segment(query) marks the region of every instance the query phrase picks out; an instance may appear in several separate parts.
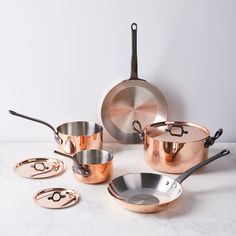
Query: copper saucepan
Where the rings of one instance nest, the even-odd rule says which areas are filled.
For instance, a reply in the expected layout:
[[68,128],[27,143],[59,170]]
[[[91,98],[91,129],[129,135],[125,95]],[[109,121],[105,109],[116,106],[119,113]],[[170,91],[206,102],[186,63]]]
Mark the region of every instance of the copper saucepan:
[[186,122],[172,121],[168,121],[156,123],[146,126],[143,130],[139,121],[135,120],[133,123],[133,127],[139,134],[144,143],[145,159],[149,166],[156,170],[168,173],[182,173],[191,167],[199,163],[204,160],[208,157],[208,148],[222,135],[223,131],[222,128],[218,130],[212,138],[208,129],[202,126],[192,123]]
[[113,169],[112,161],[113,159],[113,155],[109,152],[102,150],[84,150],[77,153],[71,157],[71,156],[57,151],[53,151],[56,153],[70,158],[74,161],[73,170],[75,177],[75,178],[84,183],[91,184],[95,184],[104,182],[108,180],[112,177]]
[[84,121],[78,121],[66,123],[60,125],[55,129],[53,126],[46,122],[41,120],[24,115],[11,110],[9,110],[10,114],[40,123],[50,128],[54,133],[55,140],[58,144],[58,150],[64,153],[71,155],[75,154],[81,150],[92,149],[100,149],[102,145],[103,135],[103,127],[95,123]]
[[175,179],[170,178],[168,176],[150,173],[136,173],[123,175],[116,178],[111,181],[108,186],[108,191],[112,197],[120,203],[123,207],[127,209],[135,212],[146,213],[151,213],[161,211],[166,209],[170,204],[174,202],[182,195],[183,191],[181,184],[184,180],[194,173],[198,169],[219,158],[229,154],[231,152],[228,150],[224,150],[212,157],[194,166]]

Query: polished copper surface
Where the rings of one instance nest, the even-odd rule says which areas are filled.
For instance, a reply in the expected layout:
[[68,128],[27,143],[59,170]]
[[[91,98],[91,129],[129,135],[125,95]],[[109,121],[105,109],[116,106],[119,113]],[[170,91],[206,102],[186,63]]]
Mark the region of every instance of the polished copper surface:
[[58,209],[69,207],[75,204],[79,201],[80,196],[79,193],[74,190],[70,189],[62,188],[49,188],[40,191],[34,196],[34,200],[36,204],[40,206],[45,208]]
[[31,158],[26,160],[22,161],[15,166],[15,172],[19,175],[23,177],[35,179],[39,179],[53,177],[61,174],[65,171],[65,167],[64,162],[56,159],[46,158]]
[[[208,130],[204,127],[188,122],[184,122],[166,121],[146,126],[144,129],[144,141],[145,159],[148,165],[152,168],[156,170],[168,173],[182,173],[191,167],[199,163],[204,160],[208,157],[208,149],[204,145],[206,141],[210,134]],[[175,136],[171,136],[166,130],[167,126],[174,124],[183,125],[184,129],[189,133],[180,137]]]
[[183,182],[185,180],[198,170],[203,167],[216,160],[230,154],[230,150],[225,149],[211,157],[197,164],[185,171],[185,172],[174,179],[170,177],[163,175],[151,173],[129,173],[115,178],[109,183],[108,187],[108,191],[113,198],[115,199],[125,208],[132,211],[146,213],[151,213],[160,211],[166,209],[167,206],[177,200],[183,193],[183,189],[181,185]]
[[[109,162],[101,164],[90,164],[84,165],[84,166],[90,170],[91,174],[92,175],[86,176],[85,176],[75,173],[75,171],[74,170],[74,175],[76,179],[84,183],[91,184],[96,184],[105,182],[111,179],[111,178],[113,174],[113,166],[112,161],[109,161]],[[82,166],[83,168],[83,164]]]
[[59,137],[63,140],[62,144],[58,144],[58,150],[64,153],[68,154],[72,156],[78,152],[83,150],[94,149],[100,149],[102,148],[103,136],[103,132],[101,131],[95,134],[84,136],[86,135],[79,136],[75,136],[67,135],[62,133],[58,133]]
[[98,150],[92,149],[90,150],[85,150],[78,152],[72,156],[59,152],[55,150],[54,152],[61,155],[68,157],[73,160],[74,163],[73,168],[73,172],[77,180],[78,180],[84,183],[91,184],[96,184],[104,182],[108,180],[112,177],[113,171],[113,157],[112,153],[108,152],[104,150]]

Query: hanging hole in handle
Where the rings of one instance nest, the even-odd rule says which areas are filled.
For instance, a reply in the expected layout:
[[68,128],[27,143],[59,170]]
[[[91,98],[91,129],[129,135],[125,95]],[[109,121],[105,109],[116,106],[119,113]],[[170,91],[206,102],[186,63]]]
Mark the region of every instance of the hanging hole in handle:
[[222,151],[221,154],[224,155],[228,155],[230,152],[230,150],[226,149]]
[[136,23],[132,23],[131,28],[133,31],[137,30],[137,24]]
[[223,129],[221,128],[215,133],[214,138],[217,139],[223,134]]

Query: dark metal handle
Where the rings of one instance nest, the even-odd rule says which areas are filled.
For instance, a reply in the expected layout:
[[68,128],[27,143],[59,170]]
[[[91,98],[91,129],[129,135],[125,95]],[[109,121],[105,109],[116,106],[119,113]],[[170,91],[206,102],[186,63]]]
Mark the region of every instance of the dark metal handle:
[[12,115],[20,117],[26,119],[40,123],[48,127],[54,132],[54,136],[56,141],[58,144],[62,144],[63,141],[62,140],[59,136],[57,132],[54,128],[53,126],[46,122],[39,119],[34,118],[21,114],[11,110],[9,110],[9,113]]
[[68,157],[73,160],[76,164],[76,167],[73,166],[73,171],[79,174],[85,176],[83,177],[87,177],[91,175],[91,171],[89,169],[87,165],[86,167],[84,166],[80,163],[79,162],[76,157],[68,155],[69,154],[65,154],[58,151],[54,150],[54,153],[67,157]]
[[137,56],[137,25],[136,23],[132,23],[131,25],[132,37],[132,50],[131,67],[131,73],[130,80],[137,80],[138,78],[138,73]]
[[[61,200],[61,199],[66,197],[66,195],[62,195],[60,192],[56,191],[49,197],[48,196],[48,200],[53,200],[51,201],[57,202]],[[58,195],[58,199],[57,197]]]
[[78,164],[80,164],[74,156],[71,156],[67,154],[60,152],[56,150],[54,150],[54,153],[57,154],[64,156],[69,158]]
[[[174,125],[170,125],[167,129],[164,130],[168,132],[173,136],[182,137],[184,133],[185,134],[188,134],[188,131],[184,130],[183,126],[179,125],[178,125],[172,124]],[[180,133],[176,133],[172,132],[173,127],[174,128],[178,128],[182,131]]]
[[33,163],[35,164],[30,166],[35,169],[37,171],[44,171],[49,169],[49,167],[48,166],[44,166],[46,165],[42,162],[40,163]]
[[206,141],[204,145],[205,148],[208,148],[214,144],[217,138],[218,139],[223,133],[223,129],[221,128],[217,131],[216,132],[213,137],[209,136]]
[[214,161],[219,158],[225,156],[229,154],[231,152],[227,149],[224,150],[213,156],[196,165],[191,168],[175,179],[177,182],[181,183],[187,178],[191,175],[197,170],[208,164],[213,161]]
[[72,168],[74,173],[75,172],[77,174],[84,176],[82,177],[87,177],[91,175],[91,172],[88,165],[84,165],[80,164],[76,166],[73,166]]
[[134,131],[138,132],[139,135],[141,140],[143,141],[144,139],[144,132],[142,128],[141,124],[138,120],[134,120],[132,123],[132,124]]

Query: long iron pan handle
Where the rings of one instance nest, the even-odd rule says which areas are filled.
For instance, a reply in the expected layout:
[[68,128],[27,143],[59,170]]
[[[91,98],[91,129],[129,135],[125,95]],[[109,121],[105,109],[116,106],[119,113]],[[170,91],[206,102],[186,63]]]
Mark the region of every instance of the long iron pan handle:
[[83,167],[83,165],[79,162],[75,156],[71,156],[67,154],[54,150],[54,153],[67,157],[73,160],[76,164],[77,168],[79,171],[78,175],[79,174],[85,177],[87,177],[91,175],[91,173],[89,169],[90,168]]
[[132,35],[132,49],[131,66],[131,73],[130,80],[137,80],[138,78],[138,73],[137,56],[137,25],[136,23],[132,23],[131,27]]
[[46,122],[39,119],[38,119],[24,115],[16,112],[12,110],[9,110],[9,113],[12,115],[20,117],[26,119],[39,123],[40,123],[50,128],[54,133],[55,139],[57,143],[62,144],[62,140],[59,136],[57,132],[53,126]]
[[183,181],[191,175],[197,170],[210,163],[211,162],[215,161],[216,160],[221,157],[228,155],[231,152],[227,149],[224,150],[213,156],[194,166],[176,178],[175,180],[181,184]]

